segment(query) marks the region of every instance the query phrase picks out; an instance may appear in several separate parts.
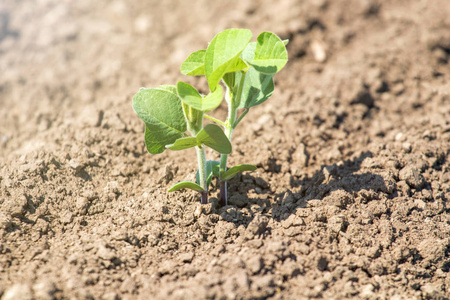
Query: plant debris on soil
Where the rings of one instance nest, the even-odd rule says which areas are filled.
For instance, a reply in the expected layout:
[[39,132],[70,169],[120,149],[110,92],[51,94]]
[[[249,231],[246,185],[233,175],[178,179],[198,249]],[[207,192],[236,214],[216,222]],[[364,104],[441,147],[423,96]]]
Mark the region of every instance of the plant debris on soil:
[[[447,0],[425,1],[340,0],[220,1],[61,1],[55,0],[29,1],[1,0],[0,13],[0,299],[347,299],[448,299],[450,292],[450,10]],[[186,155],[168,151],[160,155],[149,155],[142,140],[143,125],[131,109],[131,97],[141,87],[152,87],[186,79],[207,91],[207,82],[181,75],[177,66],[194,50],[203,49],[218,31],[232,27],[271,31],[288,40],[289,63],[276,78],[276,92],[263,106],[254,108],[234,135],[234,149],[229,164],[252,163],[259,169],[239,175],[229,182],[229,206],[218,206],[217,188],[210,193],[210,203],[202,206],[196,192],[167,193],[168,187],[181,180],[192,180],[197,164]],[[226,113],[226,104],[216,112],[222,118]]]

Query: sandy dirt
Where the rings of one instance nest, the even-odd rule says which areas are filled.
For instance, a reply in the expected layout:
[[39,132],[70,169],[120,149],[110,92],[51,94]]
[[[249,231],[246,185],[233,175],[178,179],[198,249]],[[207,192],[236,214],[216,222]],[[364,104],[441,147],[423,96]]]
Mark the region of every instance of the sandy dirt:
[[[315,299],[450,299],[450,6],[448,0],[419,1],[343,0],[175,1],[1,0],[0,5],[0,299]],[[199,195],[192,192],[167,193],[168,187],[181,180],[192,180],[196,169],[195,150],[149,155],[143,141],[143,124],[131,108],[131,98],[138,89],[189,80],[206,90],[206,82],[181,75],[178,66],[193,51],[205,48],[216,32],[233,27],[251,29],[256,37],[264,29],[289,39],[289,63],[276,78],[276,90],[271,100],[251,110],[234,135],[230,165],[249,162],[258,166],[256,171],[237,176],[229,184],[230,206],[218,207],[217,190],[210,191],[210,204],[199,206]],[[215,112],[219,118],[226,114],[225,104]]]

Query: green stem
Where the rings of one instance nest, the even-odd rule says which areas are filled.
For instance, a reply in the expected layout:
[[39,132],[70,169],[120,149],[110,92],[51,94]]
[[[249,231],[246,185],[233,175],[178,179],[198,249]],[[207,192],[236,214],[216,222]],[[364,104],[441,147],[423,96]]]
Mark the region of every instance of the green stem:
[[208,202],[208,192],[206,168],[206,159],[205,148],[202,144],[202,146],[198,146],[194,147],[196,148],[198,163],[200,182],[200,186],[204,189],[201,193],[201,204],[207,204]]
[[[231,143],[233,130],[247,112],[244,112],[238,120],[238,122],[236,122],[237,111],[240,103],[246,73],[242,72],[241,78],[239,84],[236,95],[230,92],[230,88],[226,89],[228,90],[227,96],[229,97],[228,101],[228,116],[226,121],[224,125],[225,129],[225,134]],[[220,165],[219,169],[220,193],[220,204],[223,206],[227,205],[227,182],[222,180],[222,176],[227,170],[227,162],[228,154],[221,154]]]
[[[200,192],[201,196],[201,204],[208,204],[208,189],[206,173],[206,159],[205,148],[202,144],[202,146],[196,146],[197,157],[198,161],[198,165],[200,180],[199,184],[204,190]],[[192,136],[196,136],[203,127],[203,112],[198,111],[187,105],[183,103],[182,106],[187,125],[187,128],[190,132]]]

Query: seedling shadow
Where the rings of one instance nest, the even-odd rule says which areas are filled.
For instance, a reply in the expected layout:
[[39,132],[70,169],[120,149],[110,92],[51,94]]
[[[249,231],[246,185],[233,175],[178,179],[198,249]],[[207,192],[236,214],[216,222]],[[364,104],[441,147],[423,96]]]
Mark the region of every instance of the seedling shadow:
[[[250,173],[238,176],[230,181],[229,200],[229,205],[225,207],[218,207],[217,212],[227,221],[232,222],[239,226],[241,224],[247,227],[257,213],[273,219],[279,222],[286,219],[291,215],[296,213],[299,209],[306,208],[310,200],[322,200],[333,191],[339,190],[343,190],[349,193],[353,198],[354,193],[364,190],[377,192],[382,191],[386,191],[386,186],[383,178],[379,175],[371,173],[358,173],[361,167],[363,160],[372,156],[372,152],[368,151],[357,157],[345,161],[341,164],[322,165],[320,169],[311,176],[300,179],[291,178],[290,186],[295,190],[301,189],[297,192],[292,192],[290,188],[278,194],[272,194],[268,183],[261,178],[255,177]],[[228,211],[235,216],[227,218]],[[240,213],[243,217],[235,217]]]

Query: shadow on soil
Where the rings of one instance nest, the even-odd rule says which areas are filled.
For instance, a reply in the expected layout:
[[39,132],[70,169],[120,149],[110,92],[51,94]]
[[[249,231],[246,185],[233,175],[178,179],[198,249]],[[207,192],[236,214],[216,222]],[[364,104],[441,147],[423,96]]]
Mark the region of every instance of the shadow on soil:
[[[226,220],[234,223],[238,222],[247,227],[257,213],[261,214],[279,221],[286,219],[292,214],[296,213],[298,209],[306,208],[309,200],[321,200],[333,191],[340,190],[344,190],[354,197],[354,193],[364,190],[377,192],[386,190],[384,179],[379,175],[369,173],[355,174],[360,170],[362,161],[368,157],[372,157],[372,153],[368,151],[363,153],[358,157],[345,161],[340,165],[323,165],[320,170],[315,173],[310,177],[306,177],[301,180],[296,180],[291,177],[290,184],[292,189],[300,187],[300,191],[295,193],[288,189],[281,193],[275,194],[271,194],[269,188],[269,184],[260,178],[256,178],[248,174],[242,175],[233,180],[229,185],[237,187],[233,190],[229,190],[229,205],[217,209],[217,213],[221,215]],[[252,189],[262,196],[253,198],[247,196]],[[249,212],[246,216],[241,212]],[[267,214],[271,209],[272,215]]]

